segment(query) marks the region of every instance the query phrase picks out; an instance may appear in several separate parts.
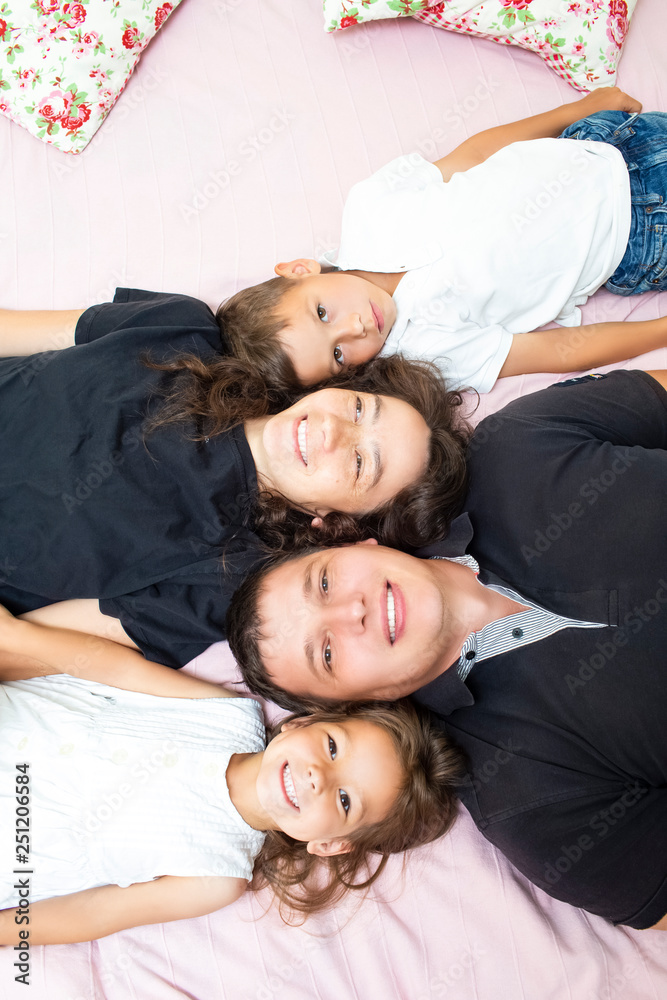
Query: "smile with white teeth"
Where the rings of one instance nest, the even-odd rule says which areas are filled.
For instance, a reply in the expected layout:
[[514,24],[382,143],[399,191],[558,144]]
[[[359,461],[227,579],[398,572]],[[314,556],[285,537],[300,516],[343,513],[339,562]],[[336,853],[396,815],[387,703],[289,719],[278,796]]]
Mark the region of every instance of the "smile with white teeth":
[[299,809],[299,805],[291,775],[289,764],[285,763],[283,770],[283,781],[286,793],[290,801],[295,808]]
[[307,417],[304,417],[300,422],[298,426],[297,433],[299,450],[303,461],[306,466],[308,465],[307,442]]
[[391,645],[394,643],[396,634],[396,627],[395,604],[392,589],[390,584],[387,584],[387,615]]

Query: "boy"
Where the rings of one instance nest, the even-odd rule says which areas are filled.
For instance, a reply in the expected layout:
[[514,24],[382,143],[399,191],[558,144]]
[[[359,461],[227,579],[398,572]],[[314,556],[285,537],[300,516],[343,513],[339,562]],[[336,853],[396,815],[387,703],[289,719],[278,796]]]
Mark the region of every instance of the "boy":
[[[239,355],[250,358],[260,349],[288,355],[300,384],[311,385],[348,366],[365,361],[380,351],[434,360],[454,385],[489,391],[498,377],[541,371],[566,372],[614,362],[667,344],[667,319],[635,323],[611,322],[582,327],[579,306],[603,284],[619,295],[667,287],[667,253],[654,218],[667,211],[661,192],[667,193],[667,115],[639,115],[641,104],[616,88],[601,88],[578,101],[529,119],[482,132],[432,164],[415,154],[400,157],[351,190],[344,212],[340,250],[324,256],[325,271],[317,260],[302,258],[275,266],[278,278],[238,293],[222,306],[219,316]],[[554,320],[567,329],[527,333]]]

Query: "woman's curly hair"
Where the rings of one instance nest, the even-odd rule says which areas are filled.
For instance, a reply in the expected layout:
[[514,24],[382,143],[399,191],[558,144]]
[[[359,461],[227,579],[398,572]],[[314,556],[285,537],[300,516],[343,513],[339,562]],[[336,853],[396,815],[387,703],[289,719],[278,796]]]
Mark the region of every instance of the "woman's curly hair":
[[[153,407],[145,426],[148,434],[167,424],[181,423],[190,439],[199,440],[220,434],[249,419],[278,413],[312,392],[331,387],[388,396],[405,401],[421,414],[431,432],[427,466],[420,478],[374,510],[358,516],[342,512],[329,512],[316,529],[311,524],[314,512],[296,508],[285,495],[260,489],[253,513],[253,528],[272,549],[293,549],[309,544],[333,544],[371,536],[386,545],[410,549],[444,537],[453,518],[460,512],[467,485],[465,455],[469,428],[461,413],[462,393],[448,390],[439,370],[431,362],[408,360],[399,355],[378,356],[306,390],[299,385],[289,360],[280,347],[281,358],[259,365],[249,357],[222,356],[206,358],[186,354],[159,362],[145,358],[147,365],[164,373],[159,407]],[[270,379],[265,371],[275,363]],[[290,279],[272,279],[289,283]]]

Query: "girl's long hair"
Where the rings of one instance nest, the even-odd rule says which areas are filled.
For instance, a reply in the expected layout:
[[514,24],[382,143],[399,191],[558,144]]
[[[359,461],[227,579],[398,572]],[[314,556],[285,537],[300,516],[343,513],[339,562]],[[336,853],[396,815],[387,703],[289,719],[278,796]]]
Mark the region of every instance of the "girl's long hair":
[[[389,501],[363,516],[334,511],[323,517],[320,528],[311,527],[313,513],[293,507],[288,496],[260,489],[252,525],[270,548],[288,550],[311,544],[327,545],[372,536],[384,544],[404,548],[415,548],[445,536],[452,519],[460,512],[467,484],[465,454],[469,428],[461,413],[462,393],[448,390],[438,369],[430,362],[409,360],[399,355],[379,356],[308,389],[296,385],[289,373],[268,383],[249,361],[227,356],[203,359],[189,354],[160,362],[144,359],[149,366],[164,373],[159,405],[154,407],[144,427],[149,434],[168,424],[181,424],[192,441],[220,434],[246,420],[280,412],[308,394],[329,386],[403,399],[421,414],[431,432],[427,466],[422,476]],[[397,440],[395,447],[400,451],[401,441]]]
[[250,889],[254,891],[269,886],[275,893],[283,920],[294,922],[333,904],[349,891],[363,892],[369,889],[383,871],[390,856],[430,842],[448,832],[456,816],[455,788],[464,773],[463,754],[442,731],[435,729],[426,716],[408,700],[391,703],[380,702],[352,704],[335,710],[316,709],[311,717],[313,722],[336,723],[352,718],[365,720],[381,727],[391,738],[404,773],[403,781],[389,815],[382,821],[359,828],[348,838],[353,844],[349,853],[323,858],[308,853],[304,844],[279,831],[270,831],[256,860]]

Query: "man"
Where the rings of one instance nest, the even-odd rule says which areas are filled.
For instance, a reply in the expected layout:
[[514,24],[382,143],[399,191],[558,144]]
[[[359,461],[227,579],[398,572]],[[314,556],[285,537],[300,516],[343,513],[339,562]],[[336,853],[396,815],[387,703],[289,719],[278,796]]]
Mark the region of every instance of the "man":
[[[469,775],[460,795],[483,833],[530,879],[553,896],[637,929],[660,925],[667,911],[667,679],[664,664],[667,647],[667,398],[665,373],[615,372],[610,375],[576,379],[520,399],[481,423],[471,440],[468,511],[474,534],[468,548],[476,561],[448,561],[437,557],[461,553],[459,537],[421,553],[430,561],[369,545],[315,551],[277,566],[240,590],[232,611],[230,642],[252,686],[276,697],[276,686],[302,699],[394,698],[412,691],[469,755]],[[455,526],[465,535],[465,519]]]

